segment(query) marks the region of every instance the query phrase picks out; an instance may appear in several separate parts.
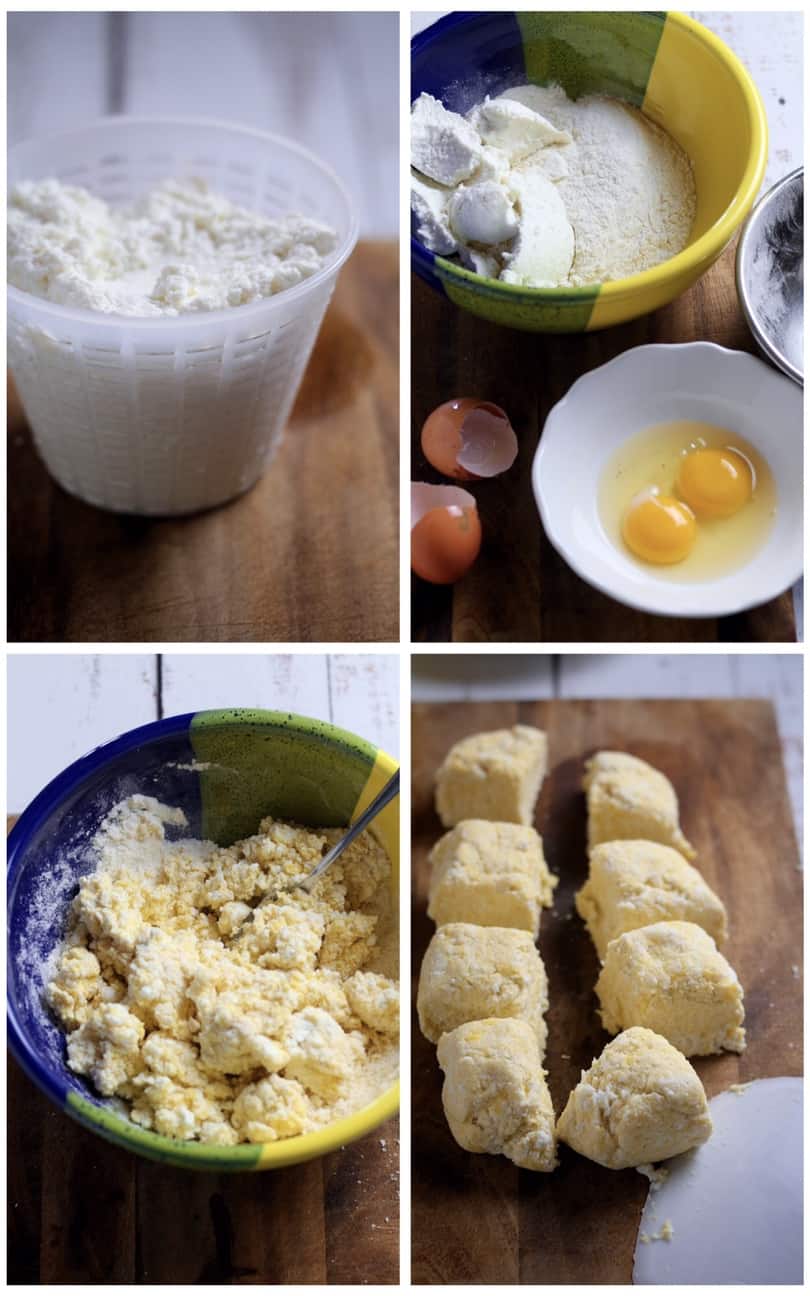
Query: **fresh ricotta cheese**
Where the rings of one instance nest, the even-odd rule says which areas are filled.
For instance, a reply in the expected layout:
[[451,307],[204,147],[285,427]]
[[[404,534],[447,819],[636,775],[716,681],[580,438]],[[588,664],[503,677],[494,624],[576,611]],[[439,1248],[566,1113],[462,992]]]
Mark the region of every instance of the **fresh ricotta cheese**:
[[60,304],[128,316],[166,316],[231,308],[269,297],[303,281],[319,270],[338,243],[335,230],[302,213],[272,219],[241,207],[209,188],[204,179],[168,179],[134,202],[115,208],[83,188],[64,184],[54,178],[21,182],[11,189],[8,205],[8,281],[23,291]]

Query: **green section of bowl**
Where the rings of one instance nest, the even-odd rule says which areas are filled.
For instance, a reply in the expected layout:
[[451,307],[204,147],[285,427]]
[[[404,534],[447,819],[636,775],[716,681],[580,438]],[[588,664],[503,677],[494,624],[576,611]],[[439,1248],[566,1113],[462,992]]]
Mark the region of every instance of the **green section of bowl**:
[[487,291],[487,281],[437,256],[434,266],[448,298],[458,306],[494,323],[532,331],[582,331],[586,329],[600,290],[599,285],[583,289],[564,289],[553,295],[548,291],[540,302],[536,290],[529,290],[492,280],[493,290]]
[[340,826],[348,824],[376,760],[376,750],[371,744],[333,726],[293,714],[256,710],[228,710],[197,712],[191,724],[190,739],[198,763],[202,806],[202,826],[205,837],[225,846],[256,833],[261,820],[268,815],[313,827]]
[[229,1147],[178,1141],[145,1130],[106,1107],[99,1107],[71,1089],[67,1095],[66,1106],[80,1122],[108,1140],[155,1161],[188,1169],[209,1170],[220,1172],[256,1169],[262,1150],[260,1145],[245,1145],[241,1147]]
[[637,106],[642,104],[666,20],[666,12],[618,13],[573,13],[572,12],[516,13],[516,18],[522,35],[527,81],[542,85],[559,83],[571,99],[595,93],[623,99]]

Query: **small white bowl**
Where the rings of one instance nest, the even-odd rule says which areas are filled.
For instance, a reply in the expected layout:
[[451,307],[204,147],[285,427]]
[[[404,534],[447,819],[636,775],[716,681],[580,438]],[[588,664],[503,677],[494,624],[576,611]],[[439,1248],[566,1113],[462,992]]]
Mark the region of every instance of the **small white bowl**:
[[[543,527],[556,550],[580,577],[607,595],[635,609],[661,615],[695,617],[731,615],[767,601],[791,586],[801,575],[803,555],[803,424],[801,388],[760,359],[708,343],[642,346],[626,352],[576,381],[548,415],[533,465],[533,488]],[[766,459],[776,484],[777,508],[773,526],[763,546],[744,566],[720,578],[699,582],[658,579],[614,544],[600,519],[598,504],[600,478],[607,462],[623,441],[655,424],[679,419],[697,420],[729,428],[748,440]]]

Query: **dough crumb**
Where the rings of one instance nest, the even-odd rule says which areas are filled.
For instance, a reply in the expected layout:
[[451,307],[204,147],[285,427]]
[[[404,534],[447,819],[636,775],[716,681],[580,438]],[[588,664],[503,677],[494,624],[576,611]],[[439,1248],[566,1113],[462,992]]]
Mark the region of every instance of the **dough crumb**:
[[669,1177],[670,1171],[664,1166],[656,1168],[652,1163],[640,1165],[636,1167],[637,1171],[648,1179],[650,1183],[650,1191],[654,1192],[659,1190]]

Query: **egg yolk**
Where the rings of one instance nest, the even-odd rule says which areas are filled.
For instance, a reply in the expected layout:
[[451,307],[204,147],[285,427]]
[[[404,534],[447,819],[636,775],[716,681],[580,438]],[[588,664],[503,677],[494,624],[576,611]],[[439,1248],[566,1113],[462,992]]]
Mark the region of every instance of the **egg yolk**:
[[648,562],[660,565],[674,564],[686,559],[694,544],[696,535],[696,521],[689,508],[673,497],[647,493],[632,501],[622,521],[622,536],[629,549],[638,557]]
[[749,500],[753,492],[754,482],[752,468],[744,456],[734,450],[705,448],[693,451],[685,456],[680,466],[677,482],[677,492],[699,518],[709,519],[728,518],[740,510]]

